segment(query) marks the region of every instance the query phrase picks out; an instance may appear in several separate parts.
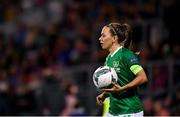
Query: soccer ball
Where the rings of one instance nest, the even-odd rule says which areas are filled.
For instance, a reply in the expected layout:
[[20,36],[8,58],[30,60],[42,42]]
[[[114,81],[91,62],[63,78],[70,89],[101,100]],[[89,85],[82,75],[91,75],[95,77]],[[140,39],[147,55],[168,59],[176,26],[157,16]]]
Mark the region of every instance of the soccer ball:
[[114,82],[116,83],[118,79],[118,77],[116,73],[115,69],[108,66],[100,66],[102,67],[98,67],[95,71],[93,75],[93,80],[94,84],[96,87],[101,89],[102,88],[111,88],[109,87],[113,84],[111,83]]

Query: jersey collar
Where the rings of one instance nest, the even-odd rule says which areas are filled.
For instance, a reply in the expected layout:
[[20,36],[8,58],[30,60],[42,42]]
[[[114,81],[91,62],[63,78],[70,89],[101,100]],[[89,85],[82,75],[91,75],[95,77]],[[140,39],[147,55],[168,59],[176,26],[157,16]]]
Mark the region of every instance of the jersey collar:
[[110,55],[112,58],[117,52],[118,51],[124,46],[121,46],[119,47],[111,54]]

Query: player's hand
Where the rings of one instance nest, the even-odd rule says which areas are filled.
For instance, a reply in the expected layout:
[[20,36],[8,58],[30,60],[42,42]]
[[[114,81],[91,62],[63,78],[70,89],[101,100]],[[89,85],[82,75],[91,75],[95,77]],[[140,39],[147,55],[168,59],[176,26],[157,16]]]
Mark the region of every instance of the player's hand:
[[113,87],[108,89],[102,89],[102,90],[107,92],[118,91],[122,91],[123,89],[124,88],[119,85],[113,82],[112,85],[113,83]]
[[98,105],[102,105],[104,100],[105,100],[104,92],[105,93],[104,91],[103,93],[102,93],[96,97],[96,100]]

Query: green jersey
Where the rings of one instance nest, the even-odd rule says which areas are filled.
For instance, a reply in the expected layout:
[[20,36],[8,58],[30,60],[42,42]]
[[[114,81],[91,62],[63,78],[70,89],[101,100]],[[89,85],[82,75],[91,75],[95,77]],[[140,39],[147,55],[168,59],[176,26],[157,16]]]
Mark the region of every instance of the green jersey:
[[[140,64],[136,55],[131,51],[125,48],[120,48],[115,51],[114,54],[111,55],[109,54],[106,59],[105,64],[106,65],[115,68],[116,72],[118,76],[118,80],[117,83],[121,86],[123,86],[127,84],[132,81],[135,77],[135,74],[131,71],[130,67],[133,65],[140,65]],[[109,114],[116,115],[126,114],[135,113],[139,112],[143,110],[143,106],[138,96],[138,88],[134,88],[126,91],[120,92],[113,92],[109,94],[110,100]]]

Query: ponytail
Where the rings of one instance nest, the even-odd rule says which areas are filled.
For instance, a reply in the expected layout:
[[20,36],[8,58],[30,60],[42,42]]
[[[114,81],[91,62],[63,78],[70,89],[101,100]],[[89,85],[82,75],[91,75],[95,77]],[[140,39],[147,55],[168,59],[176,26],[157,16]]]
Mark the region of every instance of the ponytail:
[[127,24],[122,24],[126,27],[125,34],[124,47],[130,49],[131,51],[132,47],[132,31],[131,27]]

